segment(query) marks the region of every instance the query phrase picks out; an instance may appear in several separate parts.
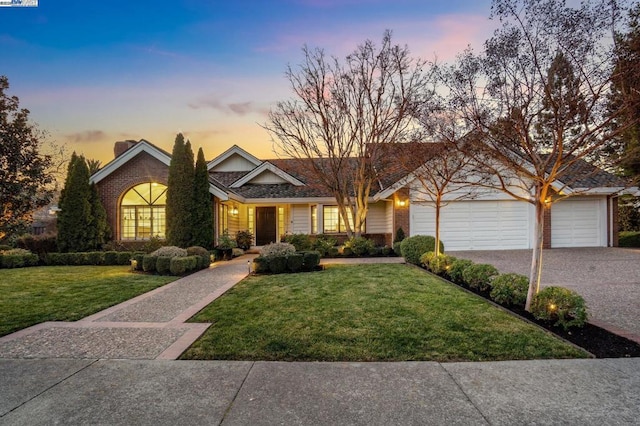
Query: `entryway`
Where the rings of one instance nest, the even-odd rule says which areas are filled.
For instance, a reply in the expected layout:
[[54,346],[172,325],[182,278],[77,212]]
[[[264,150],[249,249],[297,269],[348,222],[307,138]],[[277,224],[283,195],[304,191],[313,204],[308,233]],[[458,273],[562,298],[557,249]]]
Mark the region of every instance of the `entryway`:
[[276,211],[276,207],[256,207],[256,229],[255,234],[256,246],[263,246],[277,241],[276,220],[277,222]]

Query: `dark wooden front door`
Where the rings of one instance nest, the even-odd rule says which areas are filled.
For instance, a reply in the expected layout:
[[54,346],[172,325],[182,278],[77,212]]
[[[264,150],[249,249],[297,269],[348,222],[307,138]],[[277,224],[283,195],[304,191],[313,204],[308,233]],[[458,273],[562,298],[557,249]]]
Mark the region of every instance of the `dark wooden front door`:
[[271,243],[276,242],[276,207],[256,207],[256,246],[262,246]]

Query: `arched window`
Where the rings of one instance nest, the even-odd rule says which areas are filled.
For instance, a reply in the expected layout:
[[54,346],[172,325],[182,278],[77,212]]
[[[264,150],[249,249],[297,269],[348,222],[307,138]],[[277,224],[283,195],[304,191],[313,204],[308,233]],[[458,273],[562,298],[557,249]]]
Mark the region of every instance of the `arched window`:
[[121,240],[146,240],[152,237],[165,238],[166,220],[165,208],[166,202],[166,193],[167,187],[162,184],[149,182],[135,186],[124,194],[121,203]]

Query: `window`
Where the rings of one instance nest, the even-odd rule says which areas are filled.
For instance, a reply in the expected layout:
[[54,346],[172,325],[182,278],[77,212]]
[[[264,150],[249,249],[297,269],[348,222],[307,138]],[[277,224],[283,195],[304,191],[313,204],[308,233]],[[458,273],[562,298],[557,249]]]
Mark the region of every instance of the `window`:
[[[346,227],[344,221],[340,216],[339,211],[337,206],[323,206],[323,233],[342,233],[346,232]],[[349,224],[352,230],[354,226],[352,217],[350,213],[352,211],[348,208],[348,218]],[[364,231],[364,225],[362,230]]]
[[250,206],[247,210],[247,218],[248,222],[247,224],[247,228],[253,235],[254,233],[254,208]]
[[125,193],[121,202],[121,240],[147,240],[153,237],[161,238],[165,238],[166,222],[166,214],[165,210],[166,200],[166,193],[167,187],[161,184],[149,182],[137,185]]
[[313,205],[315,206],[311,206],[311,232],[312,234],[316,234],[318,233],[317,214],[317,206]]
[[278,229],[280,236],[287,234],[286,233],[285,224],[285,209],[282,207],[278,207]]
[[228,215],[229,211],[229,206],[220,203],[219,207],[218,226],[219,224],[218,229],[219,229],[221,234],[223,233],[227,233],[229,228],[229,219]]

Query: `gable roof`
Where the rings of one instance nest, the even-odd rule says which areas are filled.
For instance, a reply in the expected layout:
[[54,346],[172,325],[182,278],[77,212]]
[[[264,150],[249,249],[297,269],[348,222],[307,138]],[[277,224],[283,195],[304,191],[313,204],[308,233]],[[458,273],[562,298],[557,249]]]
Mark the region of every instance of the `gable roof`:
[[207,167],[209,171],[215,171],[215,168],[230,159],[234,156],[238,156],[245,160],[246,162],[251,163],[255,167],[259,166],[263,162],[237,145],[233,145],[233,146],[212,160],[208,163]]
[[170,154],[154,145],[145,139],[142,139],[136,143],[99,170],[90,177],[90,182],[97,183],[104,179],[116,170],[141,153],[145,152],[153,157],[167,166],[169,166],[171,158]]
[[[146,153],[159,161],[169,167],[172,155],[144,139],[142,139],[129,148],[91,176],[90,183],[97,183],[101,181],[141,153]],[[210,181],[209,192],[223,200],[228,200],[228,195]]]
[[282,179],[285,182],[295,186],[302,186],[305,184],[285,171],[279,168],[268,161],[265,162],[234,182],[229,186],[232,188],[238,188],[250,182],[257,177],[265,173],[271,173]]

